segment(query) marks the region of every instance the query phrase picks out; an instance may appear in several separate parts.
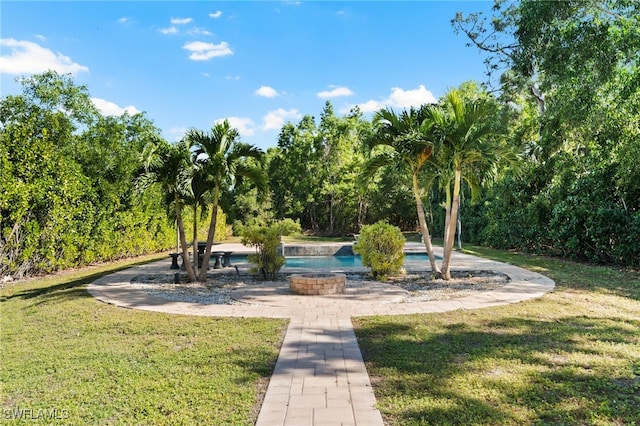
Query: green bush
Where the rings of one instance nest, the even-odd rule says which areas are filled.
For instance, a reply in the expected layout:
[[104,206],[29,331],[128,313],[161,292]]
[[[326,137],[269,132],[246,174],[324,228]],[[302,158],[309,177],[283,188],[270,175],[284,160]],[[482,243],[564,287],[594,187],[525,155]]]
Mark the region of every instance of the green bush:
[[405,243],[405,239],[400,229],[385,222],[377,222],[376,224],[363,226],[360,233],[357,244],[354,245],[354,252],[361,255],[363,265],[370,268],[373,276],[383,278],[388,275],[397,274],[402,267],[404,259],[403,247]]
[[290,219],[285,219],[268,226],[259,226],[255,225],[242,228],[242,244],[256,248],[256,254],[248,255],[248,261],[256,265],[255,270],[263,280],[273,280],[286,261],[280,250],[280,237],[284,235],[289,235],[295,233],[299,233],[301,230],[300,224]]

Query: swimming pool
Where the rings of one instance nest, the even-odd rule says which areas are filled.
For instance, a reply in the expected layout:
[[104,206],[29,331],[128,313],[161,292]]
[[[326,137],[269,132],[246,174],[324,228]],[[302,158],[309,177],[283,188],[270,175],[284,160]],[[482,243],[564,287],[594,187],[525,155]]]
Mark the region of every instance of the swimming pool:
[[[360,255],[352,255],[350,256],[287,256],[285,260],[285,267],[298,268],[327,269],[358,268],[363,267]],[[429,265],[429,259],[426,253],[405,253],[404,266],[419,265]],[[230,258],[232,263],[246,263],[248,259],[244,255],[234,255]]]

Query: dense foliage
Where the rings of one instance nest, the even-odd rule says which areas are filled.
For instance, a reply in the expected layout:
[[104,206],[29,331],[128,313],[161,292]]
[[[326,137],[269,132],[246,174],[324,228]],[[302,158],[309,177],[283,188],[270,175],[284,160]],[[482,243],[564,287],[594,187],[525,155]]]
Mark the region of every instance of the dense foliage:
[[635,2],[623,0],[581,2],[497,1],[490,21],[478,14],[456,17],[453,26],[466,34],[475,45],[491,53],[489,63],[491,72],[501,72],[501,103],[513,106],[518,118],[509,129],[512,143],[519,146],[524,156],[520,173],[506,172],[487,193],[481,206],[466,210],[465,221],[470,227],[468,234],[474,242],[505,248],[517,248],[589,261],[631,265],[640,265],[640,12]]
[[[211,230],[217,228],[219,205],[236,228],[291,218],[309,232],[325,235],[344,235],[360,232],[361,226],[383,220],[404,230],[444,237],[450,252],[454,231],[466,241],[503,248],[511,248],[602,263],[640,266],[640,7],[628,0],[544,2],[496,0],[493,16],[459,15],[452,21],[455,30],[468,38],[471,44],[489,53],[488,66],[491,92],[469,82],[443,96],[438,103],[398,113],[382,110],[370,121],[356,108],[340,118],[327,101],[317,121],[310,115],[282,127],[276,146],[262,156],[258,149],[237,141],[237,130],[219,123],[208,133],[191,130],[184,143],[199,156],[191,159],[190,188],[166,203],[168,181],[137,194],[132,184],[143,165],[143,147],[159,143],[158,131],[144,115],[104,117],[93,107],[86,88],[74,85],[70,78],[50,72],[22,80],[24,93],[0,100],[0,275],[41,272],[156,250],[172,245],[174,214],[167,223],[161,204],[184,206],[196,242],[199,213],[204,211]],[[458,116],[450,96],[455,91],[468,114]],[[487,133],[475,141],[464,139],[480,130]],[[469,122],[481,108],[489,112],[473,123]],[[209,248],[214,234],[206,234]]]
[[366,182],[359,179],[359,172],[364,159],[364,142],[371,127],[357,110],[341,118],[335,116],[332,105],[328,101],[322,113],[319,127],[311,116],[305,116],[296,126],[288,122],[283,128],[278,139],[278,147],[270,149],[268,153],[268,170],[272,202],[277,218],[291,217],[299,219],[303,228],[326,234],[343,234],[356,232],[365,221],[369,201],[367,197],[368,187]]
[[[489,20],[478,14],[455,17],[453,26],[470,38],[471,43],[491,53],[488,63],[491,77],[499,76],[498,89],[491,94],[466,83],[460,86],[461,98],[471,104],[481,99],[494,109],[485,125],[493,133],[503,136],[489,140],[497,147],[478,160],[480,164],[510,147],[509,162],[498,167],[470,166],[462,180],[469,184],[460,188],[460,227],[466,241],[504,248],[512,248],[596,262],[629,265],[640,265],[640,46],[640,10],[627,0],[580,2],[498,1]],[[366,164],[378,151],[368,149],[376,135],[375,125],[366,121],[356,109],[342,118],[335,118],[329,103],[322,113],[319,127],[311,116],[306,116],[296,125],[289,123],[282,130],[278,147],[270,152],[269,164],[272,198],[276,217],[298,217],[305,228],[330,235],[356,232],[361,225],[385,219],[407,231],[419,228],[412,195],[411,172],[398,165],[381,169],[370,179],[348,180],[354,173],[361,176]],[[436,237],[445,236],[445,222],[453,191],[441,182],[456,182],[439,172],[427,166],[418,177],[429,232]],[[341,174],[327,175],[327,156],[334,151],[342,155],[332,163]],[[479,204],[471,203],[475,189],[484,188]],[[434,174],[440,173],[440,183],[427,184]],[[446,109],[446,95],[437,105]],[[449,243],[454,221],[447,228]]]
[[148,139],[157,136],[158,131],[144,115],[102,116],[93,106],[86,88],[74,84],[70,77],[49,72],[22,80],[23,94],[4,97],[0,103],[0,275],[48,272],[84,264],[151,252],[170,246],[176,233],[166,219],[160,203],[162,194],[156,190],[136,193],[133,182],[141,163],[141,151]]

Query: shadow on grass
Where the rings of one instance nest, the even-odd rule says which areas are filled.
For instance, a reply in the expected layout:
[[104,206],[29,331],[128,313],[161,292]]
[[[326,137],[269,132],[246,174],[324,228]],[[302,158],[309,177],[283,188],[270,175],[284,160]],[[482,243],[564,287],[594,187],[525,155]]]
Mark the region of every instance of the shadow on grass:
[[610,266],[593,265],[562,259],[511,251],[506,251],[474,246],[467,246],[463,251],[468,254],[492,259],[508,263],[540,273],[554,280],[558,289],[569,289],[585,291],[596,291],[636,300],[640,300],[640,271],[617,268]]
[[254,383],[256,375],[261,378],[269,378],[272,374],[277,361],[278,355],[277,349],[271,350],[264,348],[253,348],[240,351],[235,350],[233,363],[240,368],[244,373],[235,379],[237,384],[241,384]]
[[479,327],[463,323],[443,325],[433,324],[438,331],[425,331],[424,324],[398,324],[394,322],[375,322],[364,319],[356,330],[363,356],[374,381],[379,405],[392,424],[519,424],[526,422],[553,424],[586,424],[596,418],[612,424],[629,424],[640,416],[640,362],[636,366],[625,351],[635,349],[640,321],[631,319],[573,316],[549,321],[518,318],[509,318],[483,323]]
[[87,270],[87,275],[75,278],[71,278],[65,279],[64,275],[57,278],[44,278],[42,281],[54,279],[57,282],[53,284],[38,284],[37,280],[31,283],[23,283],[27,288],[5,296],[0,296],[0,302],[16,299],[28,300],[38,298],[44,298],[40,303],[44,303],[53,299],[72,299],[84,297],[92,297],[85,288],[85,286],[104,276],[133,267],[153,262],[158,260],[158,258],[151,258],[118,266],[114,266],[102,271],[92,273]]

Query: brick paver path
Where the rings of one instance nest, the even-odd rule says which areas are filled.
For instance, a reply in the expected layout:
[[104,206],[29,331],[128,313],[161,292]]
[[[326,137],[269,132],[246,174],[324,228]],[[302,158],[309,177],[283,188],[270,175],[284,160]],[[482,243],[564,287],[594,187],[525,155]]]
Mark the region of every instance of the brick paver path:
[[[348,282],[347,294],[326,296],[298,296],[289,294],[286,283],[247,287],[233,293],[234,298],[247,304],[220,305],[177,302],[151,297],[143,291],[129,286],[131,279],[136,275],[169,271],[170,260],[135,267],[101,278],[89,286],[89,292],[102,301],[124,307],[178,314],[218,316],[288,318],[290,321],[278,359],[265,396],[257,422],[258,426],[293,425],[359,425],[374,426],[383,424],[382,416],[375,406],[375,399],[350,318],[354,316],[389,315],[442,312],[460,309],[477,309],[514,303],[539,297],[554,288],[554,281],[540,274],[513,266],[455,252],[453,259],[454,270],[490,270],[507,274],[512,280],[500,289],[448,300],[407,303],[399,303],[403,291],[391,285],[367,283],[366,287]],[[227,251],[238,251],[238,246],[219,245],[216,249]]]

